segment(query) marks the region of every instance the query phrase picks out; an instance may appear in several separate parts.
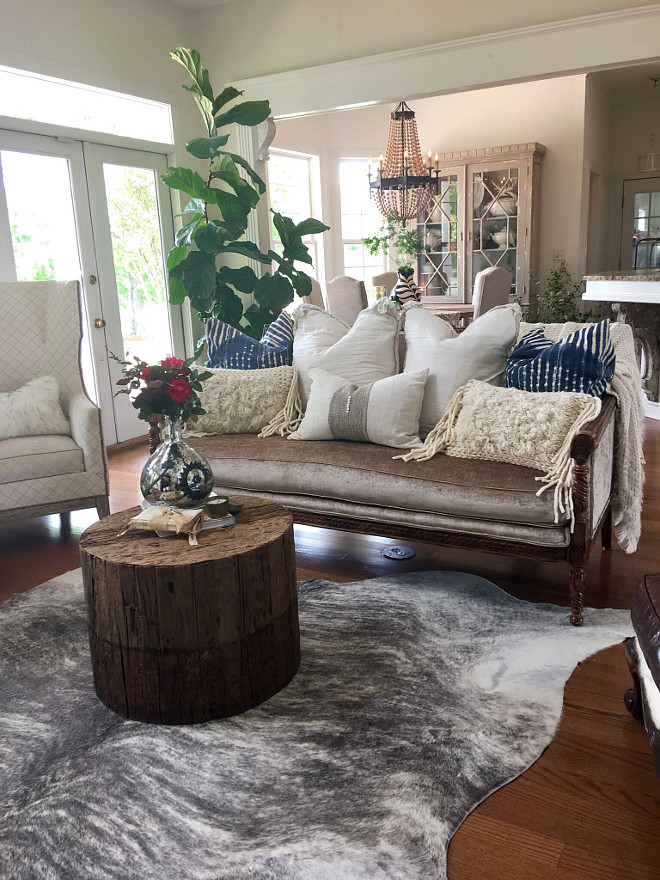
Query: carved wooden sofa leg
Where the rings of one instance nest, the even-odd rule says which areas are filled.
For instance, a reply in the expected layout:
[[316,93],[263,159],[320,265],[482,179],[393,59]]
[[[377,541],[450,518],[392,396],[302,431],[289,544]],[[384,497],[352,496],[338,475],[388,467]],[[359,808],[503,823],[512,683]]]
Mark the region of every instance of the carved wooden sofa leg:
[[571,563],[569,579],[570,603],[571,612],[570,621],[574,626],[581,626],[583,622],[584,596],[585,578],[584,564],[579,564]]

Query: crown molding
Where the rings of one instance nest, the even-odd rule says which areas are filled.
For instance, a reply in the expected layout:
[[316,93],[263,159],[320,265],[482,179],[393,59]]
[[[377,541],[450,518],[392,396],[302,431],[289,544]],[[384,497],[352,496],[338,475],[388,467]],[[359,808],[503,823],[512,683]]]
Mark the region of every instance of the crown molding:
[[402,95],[410,99],[562,75],[585,73],[595,70],[651,61],[660,57],[660,4],[653,4],[635,8],[580,17],[400,50],[245,79],[234,84],[251,99],[269,98],[275,117],[303,115],[401,100]]

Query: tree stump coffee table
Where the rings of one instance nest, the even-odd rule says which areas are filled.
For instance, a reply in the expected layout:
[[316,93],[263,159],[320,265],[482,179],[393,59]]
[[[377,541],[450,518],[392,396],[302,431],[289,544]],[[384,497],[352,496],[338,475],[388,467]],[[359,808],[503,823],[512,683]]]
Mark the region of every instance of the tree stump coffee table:
[[292,515],[283,508],[260,498],[237,498],[244,505],[234,527],[199,532],[199,547],[190,547],[185,536],[159,538],[152,532],[134,531],[119,535],[139,507],[101,519],[82,534],[80,544],[94,682],[98,698],[113,710],[129,719],[162,724],[190,724],[238,714],[259,704],[283,688],[293,677],[300,663],[300,649]]

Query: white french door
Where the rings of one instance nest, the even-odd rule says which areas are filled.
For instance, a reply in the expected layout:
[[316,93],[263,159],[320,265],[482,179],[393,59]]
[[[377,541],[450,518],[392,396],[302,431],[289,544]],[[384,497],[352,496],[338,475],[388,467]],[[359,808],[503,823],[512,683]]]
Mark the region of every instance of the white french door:
[[83,356],[83,371],[88,392],[101,406],[106,444],[110,444],[137,437],[145,431],[126,395],[115,396],[122,369],[110,358],[110,351],[122,360],[136,356],[152,362],[174,354],[185,357],[182,309],[167,304],[165,256],[174,241],[170,193],[159,178],[167,163],[164,155],[10,131],[0,131],[0,280],[81,279],[85,306]]

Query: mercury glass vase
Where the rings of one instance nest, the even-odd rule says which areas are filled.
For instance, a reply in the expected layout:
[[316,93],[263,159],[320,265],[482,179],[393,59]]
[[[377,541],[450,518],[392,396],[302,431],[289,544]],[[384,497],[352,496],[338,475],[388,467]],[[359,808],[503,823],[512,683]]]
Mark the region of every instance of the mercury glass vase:
[[209,464],[181,435],[181,425],[178,419],[166,418],[164,425],[161,429],[162,442],[146,462],[140,475],[140,489],[143,497],[149,504],[165,504],[180,508],[191,508],[202,507],[213,488],[213,475]]

